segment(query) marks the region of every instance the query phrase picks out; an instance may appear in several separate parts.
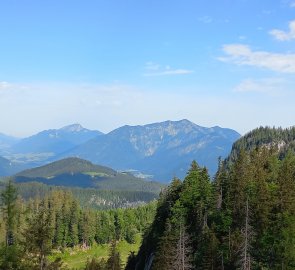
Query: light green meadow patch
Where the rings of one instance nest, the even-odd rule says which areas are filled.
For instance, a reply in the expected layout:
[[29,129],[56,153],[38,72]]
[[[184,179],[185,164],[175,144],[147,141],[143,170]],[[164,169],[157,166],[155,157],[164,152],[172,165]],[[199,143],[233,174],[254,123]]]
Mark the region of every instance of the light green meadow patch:
[[[107,259],[109,251],[109,245],[105,244],[103,245],[99,245],[95,244],[90,249],[84,250],[80,248],[68,248],[62,253],[57,251],[52,254],[49,259],[53,260],[60,257],[66,266],[70,269],[75,269],[79,270],[84,269],[87,260],[92,260],[90,259],[95,258],[99,260],[103,258]],[[121,241],[118,243],[118,247],[123,265],[125,265],[130,252],[134,252],[137,253],[139,249],[141,242],[141,236],[137,234],[136,238],[136,242],[134,244],[130,244],[125,241]]]

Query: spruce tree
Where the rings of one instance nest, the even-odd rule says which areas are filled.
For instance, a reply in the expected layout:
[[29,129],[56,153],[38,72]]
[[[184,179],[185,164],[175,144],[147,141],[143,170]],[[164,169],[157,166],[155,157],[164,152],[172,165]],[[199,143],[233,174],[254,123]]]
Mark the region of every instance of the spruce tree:
[[1,194],[1,208],[4,221],[5,225],[6,235],[5,240],[6,246],[10,246],[14,244],[15,239],[14,238],[14,232],[16,220],[16,207],[17,191],[15,187],[12,183],[12,181],[9,181],[5,189]]
[[28,227],[24,231],[23,238],[24,236],[24,241],[23,245],[24,245],[29,258],[31,258],[32,262],[38,269],[43,270],[47,269],[48,263],[47,257],[51,252],[52,246],[53,232],[53,228],[51,222],[52,217],[43,204],[42,204],[38,210],[38,212],[28,219]]
[[120,254],[118,250],[117,249],[117,245],[115,240],[113,240],[110,247],[108,259],[106,263],[106,267],[105,270],[121,270],[122,268],[122,264]]

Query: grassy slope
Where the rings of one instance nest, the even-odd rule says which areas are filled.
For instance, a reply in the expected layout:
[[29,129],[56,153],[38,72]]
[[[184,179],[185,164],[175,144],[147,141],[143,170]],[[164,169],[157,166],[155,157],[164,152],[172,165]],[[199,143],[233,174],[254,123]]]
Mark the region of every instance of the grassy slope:
[[[68,249],[63,253],[55,253],[50,257],[51,261],[58,257],[61,257],[65,265],[66,265],[71,269],[84,269],[86,262],[94,257],[98,259],[102,258],[107,259],[108,255],[109,245],[94,245],[91,249],[87,250],[73,249]],[[118,247],[121,257],[123,264],[125,265],[129,254],[132,250],[136,252],[136,254],[139,249],[141,241],[141,236],[137,235],[135,244],[129,244],[125,241],[119,242]]]

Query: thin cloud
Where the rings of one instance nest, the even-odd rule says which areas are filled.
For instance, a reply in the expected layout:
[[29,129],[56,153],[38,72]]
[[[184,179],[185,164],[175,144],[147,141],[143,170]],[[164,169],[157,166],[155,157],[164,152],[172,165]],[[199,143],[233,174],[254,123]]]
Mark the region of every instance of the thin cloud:
[[10,88],[11,86],[11,84],[5,81],[1,81],[0,84],[0,90],[5,90]]
[[147,62],[145,68],[146,72],[142,75],[146,77],[158,76],[161,76],[178,75],[190,74],[194,72],[193,70],[183,69],[176,69],[172,68],[168,65],[167,65],[164,67],[156,63],[152,62]]
[[277,95],[282,93],[283,91],[285,81],[281,78],[265,78],[261,79],[246,79],[244,80],[233,89],[234,92],[243,93],[254,93],[252,92],[258,93],[262,93],[272,95]]
[[[61,83],[44,83],[18,84],[14,83],[11,91],[0,91],[0,107],[5,114],[0,114],[1,132],[21,136],[28,136],[45,129],[52,128],[59,128],[69,124],[78,122],[87,128],[100,130],[104,132],[108,132],[122,125],[136,125],[162,121],[186,118],[200,125],[207,126],[219,125],[236,129],[243,133],[261,125],[271,125],[289,126],[293,123],[286,115],[295,115],[293,84],[289,86],[288,99],[279,96],[265,95],[264,99],[258,99],[250,94],[246,100],[244,95],[214,96],[208,93],[202,94],[192,94],[184,89],[180,91],[170,91],[164,92],[147,89],[140,89],[135,86],[114,84],[108,85]],[[270,111],[275,112],[270,115]]]
[[152,62],[147,62],[145,68],[147,70],[149,70],[156,71],[160,69],[160,65],[156,63]]
[[143,75],[147,77],[156,76],[160,76],[173,75],[177,75],[190,74],[194,72],[192,70],[180,69],[175,69],[173,70],[172,69],[168,70],[159,72],[150,73],[146,73]]
[[294,1],[290,3],[290,7],[293,8],[295,8],[295,1]]
[[213,22],[213,21],[212,17],[208,16],[201,16],[203,17],[199,17],[198,20],[199,21],[205,24],[208,24]]
[[249,46],[241,44],[229,44],[223,46],[223,52],[227,55],[224,57],[220,57],[218,58],[220,61],[229,62],[239,65],[252,66],[267,69],[278,72],[283,73],[295,73],[295,54],[286,53],[288,54],[273,53],[265,51],[253,51]]
[[[276,29],[271,30],[269,33],[276,39],[280,41],[288,41],[294,39],[295,39],[295,20],[289,22],[289,32],[284,31]],[[295,6],[295,1],[294,4],[293,2],[294,6]]]

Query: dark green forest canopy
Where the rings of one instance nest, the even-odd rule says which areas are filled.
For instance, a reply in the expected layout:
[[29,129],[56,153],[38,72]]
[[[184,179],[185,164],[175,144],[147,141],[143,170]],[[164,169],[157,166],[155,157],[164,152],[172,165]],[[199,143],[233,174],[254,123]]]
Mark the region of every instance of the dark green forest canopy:
[[[134,243],[136,234],[142,234],[146,227],[152,222],[154,215],[156,206],[155,202],[135,208],[117,209],[100,211],[82,208],[71,192],[64,190],[52,190],[42,198],[31,199],[26,202],[20,196],[16,196],[18,193],[10,181],[2,192],[0,224],[1,235],[0,240],[0,269],[10,270],[19,269],[23,270],[34,269],[61,269],[58,262],[50,262],[47,258],[53,249],[62,250],[65,248],[79,246],[86,248],[95,244],[101,244],[124,240],[130,243]],[[10,193],[9,186],[14,188]],[[12,200],[4,199],[8,197]],[[42,264],[45,268],[40,268]],[[8,243],[7,239],[11,239]],[[7,196],[11,194],[14,196]]]
[[[155,220],[145,235],[142,245],[137,256],[131,260],[125,269],[144,269],[149,264],[153,270],[184,269],[270,269],[295,269],[295,155],[291,150],[282,157],[278,157],[277,153],[265,147],[261,147],[248,152],[241,150],[229,168],[220,162],[218,171],[212,183],[205,168],[201,168],[194,161],[184,181],[175,178],[170,186],[161,194],[158,204]],[[179,268],[181,264],[186,268]]]
[[[126,208],[134,207],[140,205],[150,202],[157,199],[159,195],[157,193],[149,191],[139,191],[117,190],[101,190],[93,188],[78,188],[74,187],[52,186],[37,182],[26,182],[24,183],[15,183],[19,195],[26,201],[36,198],[43,198],[50,195],[49,194],[53,191],[63,190],[72,193],[75,199],[77,199],[81,207],[86,208],[103,209]],[[5,188],[5,181],[1,182],[0,180],[0,191]]]
[[270,149],[272,148],[277,151],[283,156],[289,151],[295,151],[295,127],[285,128],[287,129],[279,128],[264,127],[260,127],[253,130],[248,133],[242,137],[234,143],[230,154],[227,160],[230,161],[236,160],[237,157],[241,150],[250,151],[258,147],[262,147],[262,146],[266,147]]

